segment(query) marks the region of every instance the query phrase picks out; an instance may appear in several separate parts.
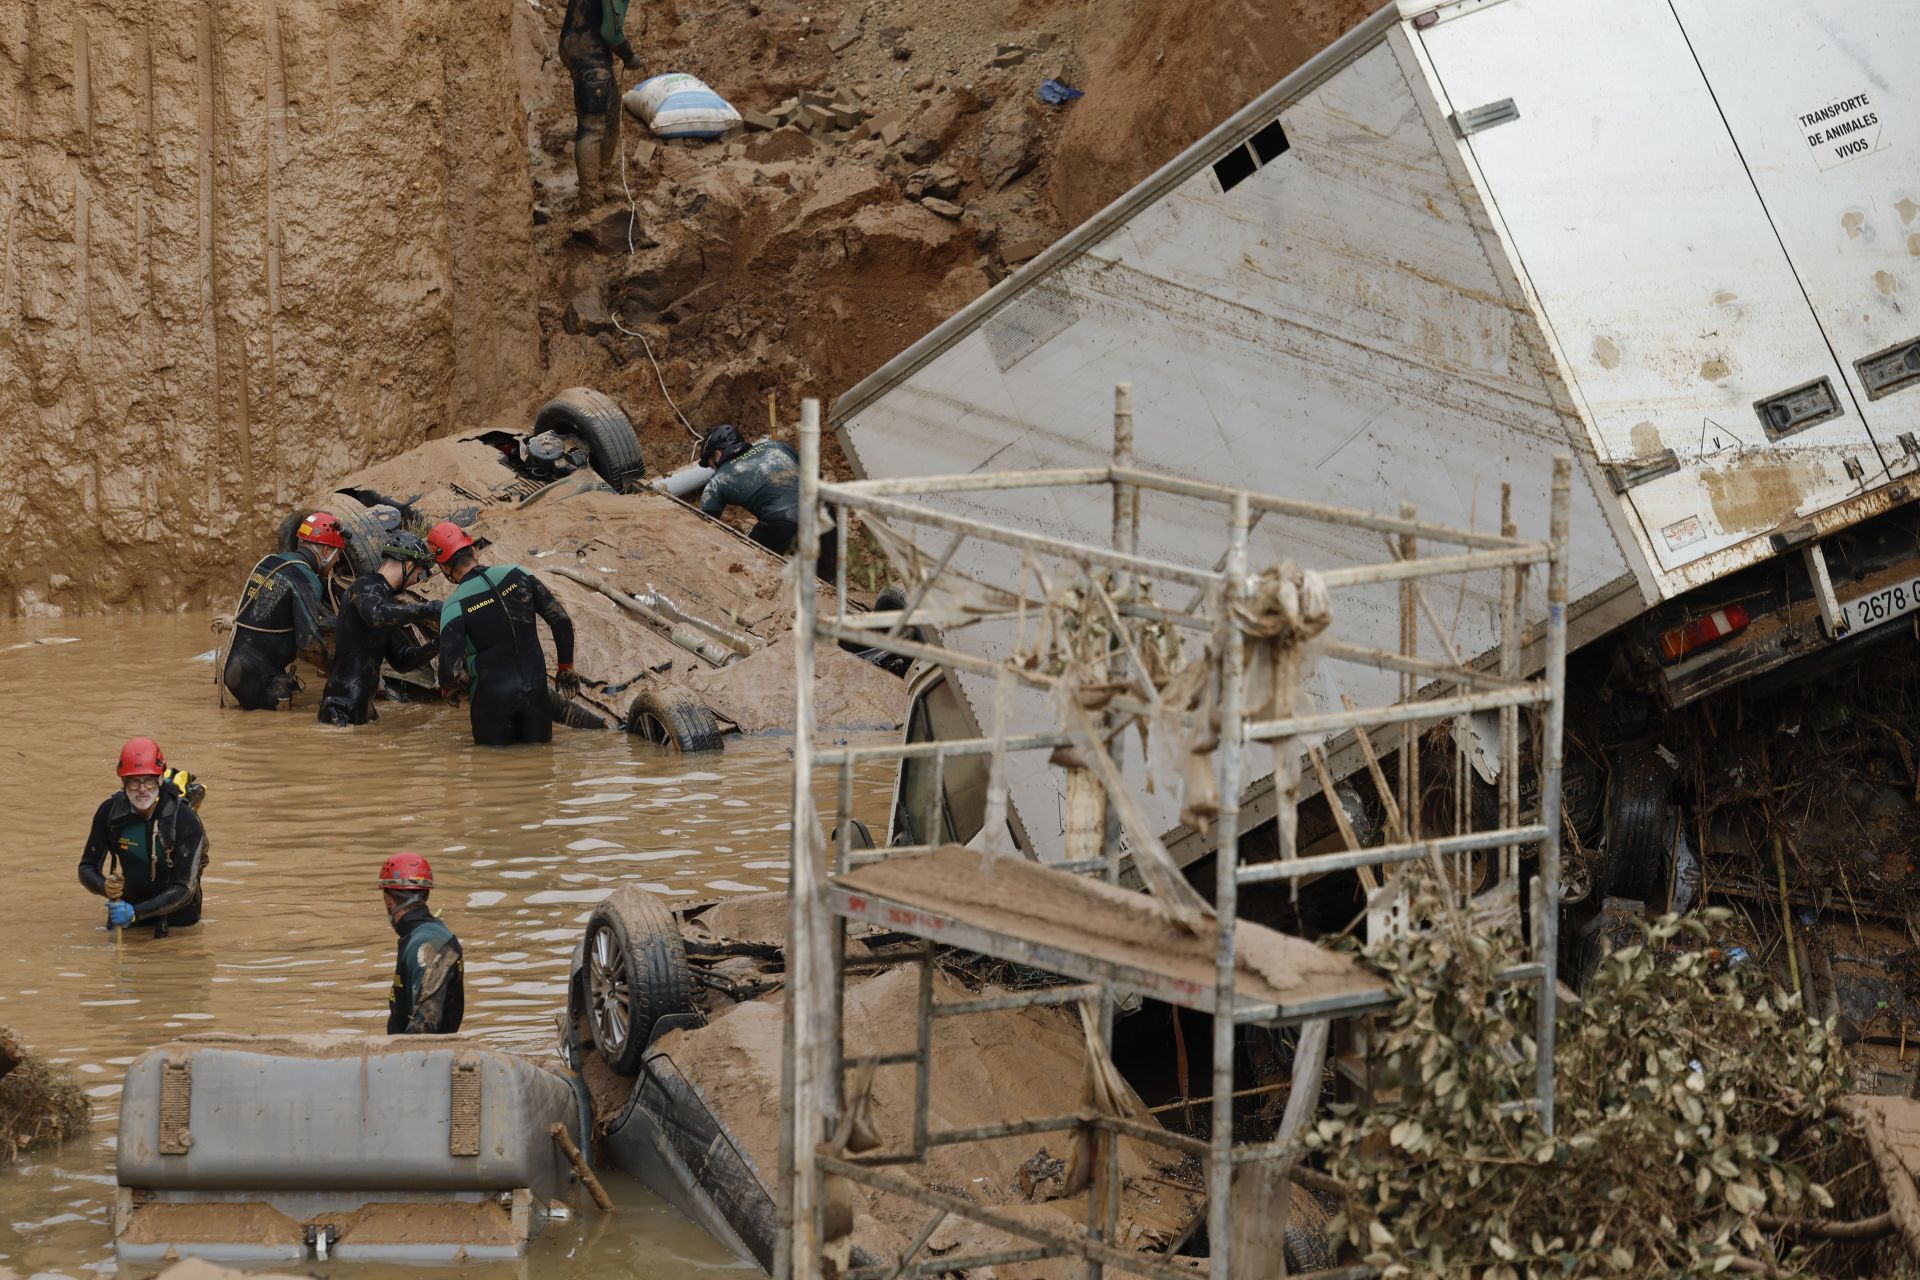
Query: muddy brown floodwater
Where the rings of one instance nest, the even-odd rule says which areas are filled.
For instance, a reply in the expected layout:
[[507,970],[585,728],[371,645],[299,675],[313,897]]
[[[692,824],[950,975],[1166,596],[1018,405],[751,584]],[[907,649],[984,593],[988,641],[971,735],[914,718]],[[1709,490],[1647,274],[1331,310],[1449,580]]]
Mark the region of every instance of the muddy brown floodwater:
[[[627,881],[683,902],[784,887],[790,738],[730,739],[723,755],[682,758],[620,733],[558,731],[552,748],[476,749],[468,739],[465,710],[383,704],[379,723],[354,730],[318,726],[309,709],[288,715],[219,710],[206,654],[215,643],[203,615],[0,622],[0,770],[9,814],[0,853],[5,919],[0,925],[0,1017],[33,1049],[74,1069],[96,1102],[93,1135],[0,1171],[0,1266],[25,1276],[115,1273],[110,1227],[119,1078],[137,1053],[172,1036],[202,1031],[380,1033],[395,943],[373,882],[381,859],[399,847],[427,853],[439,883],[433,899],[462,939],[467,962],[465,1031],[501,1049],[538,1056],[552,1052],[571,949],[593,904]],[[136,734],[156,737],[170,762],[202,776],[210,789],[201,811],[212,845],[202,924],[159,941],[133,930],[118,951],[104,928],[104,905],[79,887],[74,872],[94,807],[113,790],[118,746]],[[619,1212],[552,1225],[523,1264],[458,1268],[460,1275],[549,1277],[619,1273],[671,1278],[743,1270],[718,1245],[634,1181],[603,1169]],[[857,801],[864,817],[884,811],[887,777],[863,777]],[[333,1264],[329,1275],[377,1280],[419,1271]]]

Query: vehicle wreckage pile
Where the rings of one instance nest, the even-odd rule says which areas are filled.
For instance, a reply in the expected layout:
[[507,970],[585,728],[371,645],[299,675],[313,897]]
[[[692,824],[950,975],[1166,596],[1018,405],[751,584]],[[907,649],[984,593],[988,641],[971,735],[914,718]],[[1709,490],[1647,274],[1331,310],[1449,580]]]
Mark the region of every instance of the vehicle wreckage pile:
[[[726,732],[757,733],[791,724],[794,699],[792,660],[784,638],[792,626],[792,609],[786,562],[724,524],[649,486],[634,431],[610,397],[575,387],[541,410],[528,432],[489,431],[430,443],[356,474],[290,512],[280,527],[280,548],[286,551],[304,514],[324,510],[339,519],[348,544],[337,571],[349,577],[377,566],[386,531],[402,525],[420,532],[446,517],[466,525],[489,561],[518,563],[541,576],[574,618],[581,691],[563,700],[556,691],[556,720],[576,728],[621,728],[683,751],[718,749]],[[890,728],[900,721],[901,685],[894,675],[848,651],[822,649],[818,697],[835,723],[851,728]],[[416,701],[440,696],[432,673],[387,670],[384,685],[389,698]],[[436,595],[445,585],[429,581],[418,590]],[[307,660],[323,667],[327,655],[314,652]]]

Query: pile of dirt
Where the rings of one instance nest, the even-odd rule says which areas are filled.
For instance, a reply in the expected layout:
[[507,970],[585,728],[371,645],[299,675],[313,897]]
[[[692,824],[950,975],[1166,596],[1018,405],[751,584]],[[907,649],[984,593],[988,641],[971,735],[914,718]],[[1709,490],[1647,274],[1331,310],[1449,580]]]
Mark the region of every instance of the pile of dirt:
[[[627,121],[624,197],[583,218],[573,208],[571,89],[555,47],[563,0],[487,0],[396,9],[294,0],[250,10],[166,0],[132,9],[98,0],[29,0],[19,39],[0,49],[0,98],[19,125],[0,138],[0,417],[36,426],[31,442],[0,453],[0,520],[15,534],[0,553],[0,611],[161,610],[217,602],[297,495],[429,439],[484,425],[521,425],[555,387],[604,386],[637,416],[656,471],[687,457],[691,425],[791,426],[802,394],[829,399],[845,390],[1282,75],[1361,14],[1365,0],[1298,0],[1198,14],[1162,0],[836,0],[663,0],[631,10],[632,35],[649,72],[690,70],[743,108],[766,112],[805,92],[858,95],[864,128],[752,132],[730,143],[657,145]],[[1035,96],[1048,77],[1087,89],[1085,99],[1054,109]]]
[[91,1102],[71,1074],[28,1052],[7,1028],[0,1027],[0,1168],[12,1163],[23,1153],[49,1146],[85,1132],[91,1119]]
[[[1275,12],[1246,10],[1203,20],[1158,0],[1092,7],[1063,0],[861,0],[823,7],[776,1],[666,0],[629,21],[648,74],[675,69],[700,75],[751,117],[812,91],[858,103],[863,127],[751,129],[729,143],[654,143],[634,119],[624,121],[625,191],[593,213],[578,214],[571,163],[572,113],[563,67],[554,51],[560,4],[531,32],[543,90],[530,91],[540,257],[547,270],[540,321],[555,377],[607,387],[637,417],[649,452],[662,468],[686,458],[693,429],[731,420],[752,431],[790,432],[798,395],[835,397],[1265,89],[1368,12],[1367,0],[1293,0]],[[1035,92],[1050,77],[1089,89],[1085,100],[1050,108]],[[831,439],[824,458],[830,474],[845,467]]]

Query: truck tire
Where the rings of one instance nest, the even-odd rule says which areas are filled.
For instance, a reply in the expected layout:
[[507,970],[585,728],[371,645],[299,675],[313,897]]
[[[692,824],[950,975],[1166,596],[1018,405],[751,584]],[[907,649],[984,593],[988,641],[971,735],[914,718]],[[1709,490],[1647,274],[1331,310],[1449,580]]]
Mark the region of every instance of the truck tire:
[[717,720],[709,708],[686,691],[674,685],[651,683],[642,689],[631,705],[626,718],[626,730],[658,745],[673,747],[685,753],[723,750],[723,740]]
[[1607,787],[1605,819],[1605,849],[1600,888],[1602,895],[1650,904],[1660,911],[1665,909],[1670,847],[1675,829],[1675,811],[1671,799],[1673,769],[1651,746],[1637,745],[1622,750],[1613,757]]
[[619,493],[636,493],[646,472],[641,447],[632,423],[616,403],[604,393],[585,387],[572,387],[544,405],[536,415],[535,432],[550,430],[579,437],[587,445],[595,471]]
[[593,909],[588,921],[584,949],[588,1024],[598,1053],[612,1071],[624,1076],[637,1076],[656,1020],[693,1009],[690,973],[679,929],[670,912],[647,890],[628,884]]
[[334,515],[341,525],[347,544],[345,556],[356,576],[376,570],[382,559],[380,548],[386,543],[387,531],[369,509],[356,498],[342,493],[328,494],[318,509]]

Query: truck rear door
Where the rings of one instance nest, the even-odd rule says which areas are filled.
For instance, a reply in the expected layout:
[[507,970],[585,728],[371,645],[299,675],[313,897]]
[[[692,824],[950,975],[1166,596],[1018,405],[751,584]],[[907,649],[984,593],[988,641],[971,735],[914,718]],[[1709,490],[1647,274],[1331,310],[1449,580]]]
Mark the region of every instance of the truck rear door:
[[1733,566],[1716,554],[1802,523],[1814,513],[1887,482],[1887,470],[1717,105],[1668,0],[1505,0],[1417,32],[1452,118],[1557,346],[1614,487],[1629,502],[1669,597]]
[[1920,153],[1920,97],[1909,78],[1920,57],[1920,13],[1913,0],[1842,0],[1770,5],[1761,20],[1750,0],[1672,0],[1681,25],[1856,403],[1896,475],[1920,467]]

